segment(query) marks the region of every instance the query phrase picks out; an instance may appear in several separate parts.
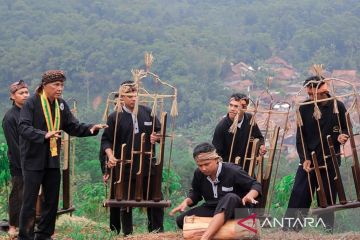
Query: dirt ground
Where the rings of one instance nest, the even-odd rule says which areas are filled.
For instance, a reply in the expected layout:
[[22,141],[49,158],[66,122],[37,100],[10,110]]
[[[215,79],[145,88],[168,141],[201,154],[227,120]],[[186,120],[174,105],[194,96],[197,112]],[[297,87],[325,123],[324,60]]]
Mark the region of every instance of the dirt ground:
[[[321,240],[360,240],[360,232],[350,232],[339,234],[322,234],[318,232],[284,232],[280,230],[276,229],[270,230],[262,230],[260,237],[260,239],[269,240],[278,240],[282,239],[301,240],[305,239],[308,240],[312,239]],[[54,239],[58,240],[62,239],[71,240],[70,233],[75,231],[86,232],[94,232],[98,234],[109,231],[107,226],[100,226],[94,222],[82,217],[71,216],[64,215],[58,219],[57,224],[57,229],[55,234]],[[153,233],[141,234],[137,234],[127,237],[117,237],[116,240],[180,240],[184,239],[182,236],[182,231],[177,232]],[[5,232],[0,232],[0,239],[10,239]],[[82,237],[77,237],[74,239],[86,239],[85,235]],[[76,231],[75,225],[80,227]],[[105,239],[100,237],[95,239]],[[115,239],[115,237],[111,237],[111,239]]]
[[[360,233],[354,233],[352,232],[340,234],[326,235],[322,235],[318,233],[298,233],[290,232],[292,233],[287,233],[280,231],[275,232],[262,233],[260,240],[280,240],[284,239],[289,240],[287,239],[296,240],[335,240],[360,240]],[[119,238],[117,239],[130,240],[179,240],[183,239],[181,232],[173,233],[149,234],[137,235],[133,236],[124,238]]]

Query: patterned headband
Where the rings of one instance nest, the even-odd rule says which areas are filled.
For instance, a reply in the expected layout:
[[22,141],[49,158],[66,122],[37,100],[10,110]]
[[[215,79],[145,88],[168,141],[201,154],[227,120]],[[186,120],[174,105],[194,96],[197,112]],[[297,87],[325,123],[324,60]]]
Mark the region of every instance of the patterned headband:
[[216,153],[216,150],[209,152],[201,153],[196,156],[195,160],[198,161],[211,160],[218,159],[222,158]]
[[66,80],[65,74],[64,71],[60,70],[48,70],[50,71],[46,71],[42,76],[42,83],[45,84],[46,84],[58,81],[62,81],[62,82]]
[[27,84],[22,80],[19,80],[19,81],[12,83],[9,88],[9,92],[12,94],[13,94],[20,89],[24,88],[28,88]]

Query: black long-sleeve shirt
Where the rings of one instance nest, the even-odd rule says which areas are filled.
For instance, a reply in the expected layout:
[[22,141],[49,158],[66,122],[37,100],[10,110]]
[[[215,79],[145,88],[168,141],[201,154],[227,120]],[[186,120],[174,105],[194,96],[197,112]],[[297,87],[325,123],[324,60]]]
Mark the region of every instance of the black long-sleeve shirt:
[[[50,143],[49,139],[45,139],[45,136],[48,131],[41,103],[40,95],[36,94],[28,99],[22,108],[20,112],[19,130],[20,136],[20,155],[22,168],[26,170],[43,170],[47,168],[60,168],[60,162],[59,158],[60,154],[61,141],[60,137],[57,141],[58,156],[52,157],[50,151]],[[58,99],[60,111],[60,130],[63,130],[71,136],[83,137],[96,135],[99,131],[95,131],[93,134],[90,132],[91,124],[80,123],[72,114],[67,104],[62,98]],[[53,118],[55,117],[55,100],[50,105]]]
[[192,181],[192,187],[189,192],[188,197],[192,200],[193,204],[191,205],[195,205],[204,198],[206,205],[213,206],[217,205],[219,200],[227,194],[229,193],[233,193],[237,194],[241,198],[245,196],[251,189],[258,191],[260,197],[262,191],[261,184],[257,182],[254,178],[250,177],[241,167],[235,164],[231,163],[222,163],[218,166],[221,168],[215,183],[210,181],[208,176],[204,175],[198,168],[195,170],[194,175]]
[[[114,154],[115,158],[120,159],[121,153],[121,148],[122,144],[126,144],[126,154],[124,155],[127,161],[131,159],[131,153],[133,138],[133,128],[134,130],[132,114],[125,111],[121,112],[114,112],[109,115],[107,122],[108,127],[104,131],[101,140],[100,161],[102,166],[102,170],[104,171],[105,157],[105,150],[109,148],[113,150],[116,119],[118,113],[117,127],[116,130],[115,149]],[[139,105],[137,116],[138,128],[139,132],[134,134],[134,151],[140,151],[141,139],[141,134],[145,132],[145,151],[148,152],[151,150],[150,136],[153,131],[153,118],[151,115],[151,109],[145,106]],[[134,154],[133,159],[132,179],[136,176],[135,174],[139,168],[139,154]],[[148,154],[145,154],[143,161],[143,168],[145,171],[142,176],[147,176],[148,172],[150,159]],[[156,117],[155,122],[155,132],[160,131],[160,123]],[[129,176],[130,170],[130,164],[126,164],[125,171],[126,176]],[[153,152],[155,157],[155,149],[154,147]]]
[[[347,134],[346,120],[345,117],[346,109],[344,105],[341,101],[337,101],[339,113],[338,117],[333,111],[334,109],[334,101],[330,100],[323,103],[318,104],[321,113],[321,117],[319,121],[320,125],[321,133],[319,131],[317,121],[313,115],[314,113],[314,104],[301,105],[299,109],[303,124],[301,128],[303,136],[305,152],[306,155],[304,155],[304,151],[302,145],[301,136],[299,126],[297,129],[296,142],[297,150],[300,160],[301,165],[305,159],[312,161],[311,154],[312,151],[315,151],[319,163],[323,163],[322,146],[321,148],[320,134],[322,139],[325,152],[325,156],[330,154],[328,145],[327,140],[327,135],[331,135],[333,141],[335,152],[338,153],[340,152],[340,144],[337,139],[340,133],[340,129],[343,133]],[[340,127],[339,124],[339,119],[340,121]],[[311,101],[308,100],[304,102]],[[340,160],[340,157],[337,158]]]
[[20,176],[22,175],[21,166],[20,156],[19,143],[19,138],[18,127],[20,112],[20,108],[16,105],[14,104],[11,109],[7,111],[3,119],[2,124],[3,129],[6,140],[8,147],[8,153],[7,151],[9,162],[10,172],[12,176]]
[[[212,143],[215,147],[217,152],[223,159],[223,161],[228,161],[230,153],[232,143],[233,139],[233,133],[229,132],[229,129],[233,122],[227,114],[217,125],[214,132],[213,137]],[[240,128],[238,128],[236,134],[234,142],[232,155],[231,158],[231,162],[235,162],[234,161],[236,157],[240,157],[240,165],[242,166],[243,161],[245,156],[246,147],[250,132],[251,127],[250,122],[252,115],[249,113],[244,113],[243,120]],[[252,129],[251,133],[251,137],[255,139],[257,137],[260,141],[260,145],[264,144],[264,139],[259,128],[257,124],[255,124]],[[251,152],[248,150],[248,154]]]

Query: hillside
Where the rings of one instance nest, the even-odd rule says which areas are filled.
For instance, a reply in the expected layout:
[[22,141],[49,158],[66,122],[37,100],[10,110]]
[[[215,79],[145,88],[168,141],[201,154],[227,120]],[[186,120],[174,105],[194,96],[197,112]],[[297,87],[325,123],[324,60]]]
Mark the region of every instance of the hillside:
[[[312,63],[323,63],[329,73],[353,75],[355,83],[359,83],[360,57],[360,0],[317,1],[307,0],[217,0],[109,0],[105,1],[93,0],[0,0],[0,119],[11,104],[8,98],[8,85],[21,78],[28,82],[32,93],[39,83],[43,72],[50,69],[64,69],[67,77],[64,99],[74,98],[78,104],[78,119],[87,122],[100,122],[105,106],[105,100],[109,91],[117,90],[120,83],[131,78],[131,69],[144,68],[143,54],[146,50],[152,52],[155,58],[152,70],[164,80],[177,87],[179,116],[176,120],[175,138],[171,162],[172,171],[165,178],[171,183],[168,197],[175,206],[186,195],[195,167],[192,157],[192,148],[199,142],[210,141],[217,121],[226,113],[227,98],[233,91],[246,91],[254,98],[265,89],[267,76],[282,76],[271,83],[271,90],[278,93],[279,98],[288,98],[296,92],[304,78],[309,75],[308,68]],[[117,237],[107,229],[109,214],[101,205],[108,189],[104,187],[98,159],[100,137],[76,140],[75,173],[73,177],[72,199],[77,208],[73,218],[61,217],[57,229],[57,239],[113,239]],[[338,231],[348,232],[332,236],[308,233],[294,234],[284,237],[294,239],[353,239],[352,231],[359,231],[360,217],[359,209],[337,212]],[[297,165],[297,159],[290,160],[282,156],[272,208],[275,212],[286,207]],[[127,239],[181,239],[181,234],[177,232],[173,217],[165,216],[165,234],[153,235],[143,235],[146,231],[146,215],[138,208],[134,213],[135,236]],[[7,218],[7,192],[5,171],[1,168],[0,174],[0,218]],[[5,155],[4,135],[0,127],[0,154]],[[280,239],[283,233],[276,231],[264,237]]]
[[[177,123],[183,127],[194,121],[208,119],[209,111],[216,114],[229,90],[224,89],[220,75],[223,64],[227,62],[237,63],[243,61],[256,67],[261,66],[263,61],[273,56],[279,56],[294,66],[302,73],[306,73],[311,63],[323,63],[330,69],[359,69],[360,59],[360,43],[358,39],[360,32],[360,2],[355,0],[345,0],[329,2],[325,0],[315,1],[276,0],[236,1],[151,0],[147,1],[122,1],[110,0],[105,2],[88,0],[71,1],[67,0],[52,1],[46,0],[16,1],[0,0],[0,19],[2,23],[0,27],[0,110],[7,107],[7,85],[20,78],[30,83],[33,90],[38,83],[42,72],[49,69],[60,68],[66,71],[68,79],[64,98],[75,97],[80,104],[80,115],[85,119],[100,119],[103,105],[96,109],[92,109],[92,102],[98,95],[104,100],[107,92],[118,87],[120,82],[131,77],[130,70],[143,66],[143,51],[153,51],[155,58],[154,68],[161,78],[168,80],[179,88],[179,105],[181,114]],[[263,86],[264,76],[260,75],[255,78],[259,86]]]

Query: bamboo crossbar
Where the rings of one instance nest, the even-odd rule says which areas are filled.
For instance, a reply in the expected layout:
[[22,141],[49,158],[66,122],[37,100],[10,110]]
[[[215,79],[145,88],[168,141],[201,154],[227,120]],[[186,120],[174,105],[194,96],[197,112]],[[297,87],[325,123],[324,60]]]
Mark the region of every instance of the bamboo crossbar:
[[313,81],[315,80],[307,82],[307,84],[303,86],[303,88],[299,91],[297,92],[296,96],[300,96],[299,95],[306,87],[312,85],[310,84],[314,84],[314,83],[318,85],[323,82],[324,83],[336,81],[342,82],[350,86],[351,86],[352,90],[353,90],[353,94],[357,93],[356,92],[356,89],[354,85],[347,81],[337,78],[326,78],[320,81]]
[[104,207],[151,207],[162,208],[166,208],[171,206],[171,201],[169,200],[162,200],[157,202],[153,201],[145,200],[140,201],[130,200],[125,200],[119,201],[111,199],[110,200],[106,200],[103,204]]
[[339,95],[326,98],[322,99],[318,99],[310,101],[304,102],[296,102],[296,104],[300,106],[305,105],[313,104],[315,103],[324,102],[337,99],[340,98],[356,95],[355,93],[349,93],[347,94]]
[[317,215],[325,213],[337,211],[347,209],[356,208],[360,207],[360,201],[349,201],[345,204],[337,204],[333,205],[323,208],[314,208],[310,209],[309,214],[312,215]]
[[263,110],[255,109],[257,110],[253,109],[248,109],[244,112],[253,113],[255,112],[260,113],[276,114],[281,114],[288,115],[289,113],[284,111],[270,110]]
[[75,207],[73,205],[72,207],[65,209],[58,209],[57,214],[58,215],[69,213],[73,213],[71,212],[75,211]]

